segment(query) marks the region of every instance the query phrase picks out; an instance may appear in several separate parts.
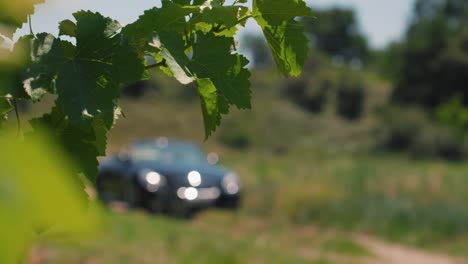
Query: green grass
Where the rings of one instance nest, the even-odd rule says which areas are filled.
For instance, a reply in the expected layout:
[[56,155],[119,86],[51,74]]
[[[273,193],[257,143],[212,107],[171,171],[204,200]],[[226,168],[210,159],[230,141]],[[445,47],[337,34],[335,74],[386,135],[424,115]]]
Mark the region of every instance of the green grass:
[[[108,153],[115,153],[123,146],[139,138],[166,136],[187,139],[200,143],[206,151],[215,151],[220,154],[222,164],[234,169],[240,174],[245,189],[243,205],[239,214],[212,213],[204,214],[191,223],[162,217],[153,217],[140,213],[108,216],[109,223],[98,240],[84,242],[68,242],[47,240],[39,245],[43,252],[51,252],[49,263],[85,263],[96,259],[98,263],[336,263],[333,254],[344,255],[347,263],[359,263],[359,257],[365,257],[370,253],[350,239],[349,232],[363,232],[401,243],[452,254],[468,256],[468,164],[447,162],[439,160],[416,160],[404,155],[373,152],[375,127],[378,123],[372,109],[385,102],[386,87],[371,90],[365,117],[357,122],[349,122],[336,117],[333,113],[309,114],[279,96],[280,81],[269,81],[270,74],[253,76],[253,110],[247,112],[234,110],[223,120],[223,124],[209,140],[204,141],[202,118],[196,96],[177,99],[186,90],[167,80],[161,81],[162,91],[153,92],[140,100],[124,99],[122,105],[126,118],[121,118],[109,138]],[[223,137],[226,133],[231,137],[248,137],[248,143],[242,150],[223,146]]]
[[[223,212],[209,212],[192,221],[182,221],[160,216],[153,216],[138,212],[115,214],[110,213],[106,217],[105,226],[102,231],[96,238],[78,242],[64,239],[59,237],[46,237],[38,245],[35,252],[39,252],[42,263],[130,263],[239,263],[327,263],[324,256],[333,249],[333,254],[340,254],[351,262],[356,264],[362,254],[356,250],[357,246],[349,242],[342,248],[342,242],[331,244],[329,239],[321,246],[322,240],[330,235],[314,230],[306,232],[275,225],[270,222]],[[344,237],[342,241],[351,241]]]

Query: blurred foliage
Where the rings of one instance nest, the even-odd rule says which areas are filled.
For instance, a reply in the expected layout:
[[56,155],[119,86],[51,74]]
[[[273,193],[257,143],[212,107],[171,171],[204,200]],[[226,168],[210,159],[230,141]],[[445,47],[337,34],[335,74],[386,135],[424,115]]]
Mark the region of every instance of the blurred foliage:
[[244,122],[240,122],[239,120],[228,119],[225,125],[220,129],[220,133],[218,134],[217,138],[219,142],[229,147],[241,150],[244,150],[250,147],[252,143],[251,140],[252,140],[248,129]]
[[403,43],[393,45],[389,50],[387,68],[391,72],[391,76],[395,82],[395,89],[393,95],[394,102],[409,104],[417,103],[433,110],[442,104],[448,102],[453,97],[458,95],[462,97],[464,105],[468,104],[468,93],[466,88],[468,67],[468,3],[463,0],[420,0],[415,2],[415,12]]
[[361,77],[354,72],[350,71],[351,72],[346,71],[340,74],[340,78],[338,81],[336,94],[336,102],[337,114],[342,117],[350,120],[354,120],[360,118],[363,113],[366,93],[365,89],[365,85]]
[[357,17],[353,9],[344,8],[340,8],[320,9],[314,8],[314,18],[305,18],[302,20],[304,23],[309,37],[311,38],[313,47],[321,50],[330,56],[338,58],[348,62],[359,61],[363,63],[369,59],[370,54],[370,50],[368,46],[367,40],[361,32],[360,33]]
[[459,96],[455,96],[452,100],[446,103],[441,105],[437,110],[436,115],[437,120],[446,125],[452,126],[459,131],[462,132],[468,129],[468,109],[463,103],[463,99]]
[[468,147],[463,134],[458,133],[450,127],[445,126],[441,126],[431,119],[429,115],[421,109],[397,108],[387,108],[381,112],[381,123],[377,130],[379,137],[378,144],[382,150],[399,151],[405,151],[418,158],[441,158],[451,160],[461,160],[467,155]]
[[88,201],[84,191],[84,185],[74,175],[71,164],[60,150],[48,137],[38,134],[26,141],[17,139],[15,134],[10,129],[1,133],[0,142],[2,149],[0,156],[0,224],[2,228],[2,234],[0,238],[0,263],[20,263],[25,256],[28,246],[42,233],[58,232],[78,235],[87,232],[94,231],[97,224],[97,211],[88,210]]

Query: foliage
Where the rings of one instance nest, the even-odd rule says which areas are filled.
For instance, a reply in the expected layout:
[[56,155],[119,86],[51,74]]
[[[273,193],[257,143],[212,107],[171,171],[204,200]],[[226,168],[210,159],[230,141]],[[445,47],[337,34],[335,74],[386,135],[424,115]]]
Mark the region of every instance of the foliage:
[[[307,54],[307,41],[303,33],[303,26],[294,19],[299,16],[312,16],[311,11],[302,0],[254,0],[252,11],[244,5],[245,1],[236,1],[231,5],[227,5],[221,0],[208,1],[194,0],[163,0],[161,6],[147,10],[135,22],[123,27],[115,20],[90,11],[80,11],[73,14],[74,20],[66,20],[59,23],[59,36],[43,33],[24,36],[14,45],[13,51],[1,50],[3,55],[0,64],[0,116],[5,117],[17,100],[39,101],[46,94],[55,94],[57,99],[50,113],[31,121],[33,128],[47,127],[68,153],[81,165],[80,170],[93,182],[96,174],[97,162],[96,157],[105,154],[107,132],[112,128],[120,112],[117,102],[120,96],[120,87],[148,78],[147,69],[157,67],[183,84],[196,85],[200,99],[207,138],[220,123],[222,114],[227,114],[231,105],[241,109],[250,108],[250,71],[245,67],[249,61],[237,52],[234,38],[238,26],[244,26],[247,19],[252,18],[261,26],[279,70],[285,76],[299,76]],[[33,11],[33,5],[38,1],[24,0],[17,5],[7,4],[0,17],[0,23],[16,30]],[[14,13],[3,13],[14,7]],[[10,19],[13,14],[19,19]],[[12,34],[1,32],[8,37]],[[75,39],[70,43],[69,38]]]
[[65,231],[75,233],[94,230],[96,226],[97,217],[91,209],[86,214],[87,200],[83,190],[84,186],[73,174],[72,165],[50,138],[42,134],[38,133],[28,141],[18,141],[14,132],[8,130],[0,133],[0,144],[2,148],[0,155],[0,223],[3,228],[0,238],[0,263],[19,263],[19,259],[23,256],[25,247],[32,242],[37,235],[53,225],[52,232]]
[[362,113],[363,113],[366,93],[365,88],[363,82],[360,78],[355,76],[356,74],[352,72],[343,71],[340,75],[339,80],[337,85],[336,98],[336,110],[338,115],[344,118],[351,120],[355,120],[361,117]]
[[462,97],[455,96],[452,100],[442,105],[438,108],[436,112],[436,116],[437,120],[446,125],[452,126],[456,129],[462,132],[468,128],[468,108],[463,105]]
[[405,151],[414,156],[420,158],[424,157],[441,158],[449,160],[459,160],[466,156],[467,150],[467,146],[463,134],[453,129],[452,127],[442,126],[431,120],[427,113],[419,109],[404,109],[391,108],[382,110],[381,117],[381,123],[378,130],[378,141],[381,148],[385,150],[396,151]]
[[314,47],[323,51],[330,56],[334,57],[338,57],[347,62],[350,62],[356,60],[363,62],[367,61],[370,55],[370,52],[367,41],[364,35],[358,31],[358,23],[355,12],[351,9],[345,8],[338,8],[334,8],[314,11],[316,18],[304,18],[303,20],[305,24],[307,34],[312,39],[312,43]]
[[[248,60],[237,52],[234,38],[238,26],[244,26],[247,19],[252,18],[262,27],[280,72],[286,76],[296,76],[300,74],[307,55],[307,41],[303,33],[303,27],[295,19],[299,16],[312,16],[311,11],[302,0],[254,0],[252,11],[244,5],[246,1],[239,0],[230,5],[225,5],[224,0],[163,0],[162,5],[145,11],[135,22],[123,27],[117,21],[91,11],[78,11],[73,14],[73,20],[65,20],[59,23],[59,36],[43,33],[22,36],[11,49],[4,43],[28,18],[34,11],[34,5],[44,1],[38,0],[0,1],[0,118],[0,126],[20,100],[37,102],[49,94],[56,98],[50,112],[29,121],[33,131],[25,136],[26,143],[7,137],[1,141],[2,150],[0,154],[1,171],[0,188],[5,188],[0,197],[0,224],[13,227],[2,238],[0,249],[0,263],[14,263],[29,236],[23,234],[30,225],[38,225],[41,231],[53,224],[63,222],[72,226],[76,223],[87,223],[80,218],[83,207],[75,198],[76,189],[83,180],[72,175],[83,173],[92,184],[97,174],[97,156],[105,155],[108,131],[113,127],[121,111],[118,102],[122,87],[148,78],[148,68],[158,68],[181,83],[196,86],[199,95],[205,126],[205,136],[209,136],[220,123],[222,114],[227,114],[231,105],[241,109],[251,108],[250,73],[246,67]],[[53,144],[58,144],[73,160],[76,165],[64,170],[66,164]],[[42,132],[50,133],[55,142],[41,141],[34,143]],[[69,176],[68,180],[76,184],[70,187],[68,182],[62,182],[60,176]],[[20,162],[27,160],[28,167]],[[38,181],[37,175],[44,176]]]
[[415,13],[404,41],[392,49],[391,64],[387,65],[392,69],[396,89],[392,95],[395,102],[410,104],[416,103],[432,110],[445,103],[455,96],[461,96],[465,105],[468,103],[468,93],[465,85],[468,81],[466,73],[468,69],[468,32],[466,28],[468,24],[467,16],[468,12],[467,2],[462,0],[427,1],[420,0],[415,3]]

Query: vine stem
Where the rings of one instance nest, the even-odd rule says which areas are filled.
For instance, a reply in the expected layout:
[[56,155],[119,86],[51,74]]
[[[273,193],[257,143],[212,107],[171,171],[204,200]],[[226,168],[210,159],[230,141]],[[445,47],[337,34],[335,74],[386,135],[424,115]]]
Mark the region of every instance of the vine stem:
[[163,61],[153,64],[149,65],[145,67],[146,70],[154,68],[165,65],[166,63],[166,61],[165,60],[161,60]]
[[28,21],[30,33],[36,40],[37,38],[37,37],[34,32],[33,30],[32,23],[31,15],[28,16]]
[[17,139],[19,139],[21,134],[21,124],[20,117],[18,109],[17,100],[15,97],[13,100],[12,100],[15,111],[15,114],[17,122],[17,136],[16,134]]

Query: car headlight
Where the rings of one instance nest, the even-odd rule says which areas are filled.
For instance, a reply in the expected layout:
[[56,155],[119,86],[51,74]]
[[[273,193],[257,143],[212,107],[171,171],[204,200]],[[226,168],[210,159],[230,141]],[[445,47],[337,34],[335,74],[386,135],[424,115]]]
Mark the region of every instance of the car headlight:
[[200,186],[202,182],[201,174],[197,171],[190,171],[187,176],[188,181],[191,186],[196,187]]
[[156,192],[161,186],[165,184],[165,179],[162,175],[157,172],[150,170],[143,170],[139,172],[138,177],[139,182],[141,183],[144,188],[151,192]]
[[240,190],[240,183],[239,178],[237,174],[231,172],[231,173],[226,174],[223,178],[221,184],[224,191],[228,194],[232,195],[237,194]]

